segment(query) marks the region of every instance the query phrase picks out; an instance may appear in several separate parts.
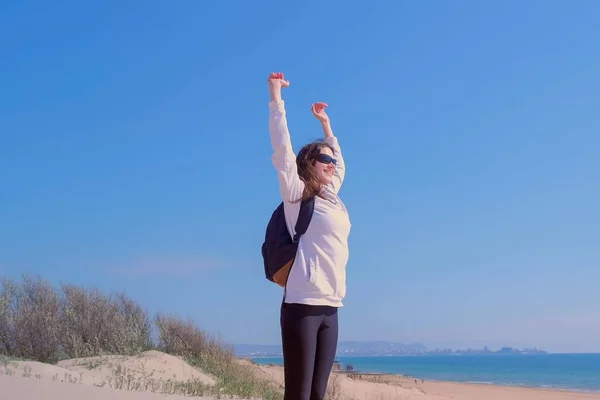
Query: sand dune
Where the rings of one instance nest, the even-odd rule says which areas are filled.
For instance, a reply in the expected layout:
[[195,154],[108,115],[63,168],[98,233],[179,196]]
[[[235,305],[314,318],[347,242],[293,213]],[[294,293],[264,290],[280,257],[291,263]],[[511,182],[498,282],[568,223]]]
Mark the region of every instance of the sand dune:
[[[183,389],[183,384],[194,389],[193,393],[203,393],[199,390],[204,386],[213,386],[216,382],[214,378],[191,366],[180,358],[156,351],[148,351],[136,356],[103,356],[65,360],[53,365],[32,361],[12,361],[5,365],[0,365],[0,374],[4,381],[15,378],[14,388],[20,387],[28,382],[32,383],[36,389],[42,389],[49,382],[56,385],[48,387],[55,391],[66,390],[68,394],[76,386],[83,386],[110,389],[123,389],[127,391],[152,392],[167,394],[180,393]],[[67,385],[55,386],[62,383]]]
[[[190,397],[179,395],[168,395],[146,392],[138,392],[97,387],[81,384],[67,384],[55,382],[50,380],[34,379],[18,376],[12,376],[0,375],[0,400],[59,400],[70,399],[103,400],[111,399],[118,400],[190,400]],[[194,399],[215,400],[213,397],[194,397]]]
[[75,373],[81,373],[86,381],[95,385],[104,382],[108,382],[121,373],[132,375],[132,379],[139,381],[157,381],[164,380],[183,381],[196,380],[207,385],[212,385],[216,383],[213,378],[193,367],[180,358],[157,351],[147,351],[138,356],[106,356],[72,359],[61,361],[57,365]]

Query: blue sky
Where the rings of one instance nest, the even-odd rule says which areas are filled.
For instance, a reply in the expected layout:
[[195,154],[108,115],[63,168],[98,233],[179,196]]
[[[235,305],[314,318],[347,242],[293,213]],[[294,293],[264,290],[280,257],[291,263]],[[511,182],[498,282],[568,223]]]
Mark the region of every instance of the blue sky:
[[280,200],[268,134],[268,74],[281,70],[292,83],[284,93],[294,148],[321,136],[320,127],[309,111],[311,102],[327,101],[335,132],[345,153],[348,173],[341,193],[352,219],[347,297],[341,315],[340,339],[420,341],[431,347],[536,346],[553,351],[600,351],[600,152],[600,29],[597,22],[600,4],[594,1],[416,2],[381,2],[185,1],[147,1],[143,3],[10,1],[0,6],[0,274],[17,279],[22,273],[39,274],[55,283],[66,282],[126,292],[152,311],[166,311],[194,317],[202,327],[236,343],[279,343],[280,289],[264,279],[260,249],[269,215]]

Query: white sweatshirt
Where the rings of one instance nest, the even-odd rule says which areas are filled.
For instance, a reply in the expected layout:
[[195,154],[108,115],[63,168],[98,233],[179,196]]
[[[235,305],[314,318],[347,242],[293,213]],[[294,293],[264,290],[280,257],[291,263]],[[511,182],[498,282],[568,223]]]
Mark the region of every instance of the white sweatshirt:
[[[311,222],[305,234],[301,236],[295,260],[290,273],[286,287],[285,302],[313,305],[322,305],[342,307],[342,301],[346,293],[346,265],[349,257],[348,238],[351,226],[347,210],[338,195],[345,173],[345,166],[337,138],[332,137],[324,139],[334,150],[334,156],[337,160],[337,164],[332,182],[324,188],[323,194],[326,199],[317,196]],[[277,171],[288,230],[293,238],[301,202],[292,202],[302,197],[304,185],[297,172],[296,157],[293,151],[287,124],[286,113],[283,100],[269,102],[270,118],[269,127],[273,151],[272,162]]]

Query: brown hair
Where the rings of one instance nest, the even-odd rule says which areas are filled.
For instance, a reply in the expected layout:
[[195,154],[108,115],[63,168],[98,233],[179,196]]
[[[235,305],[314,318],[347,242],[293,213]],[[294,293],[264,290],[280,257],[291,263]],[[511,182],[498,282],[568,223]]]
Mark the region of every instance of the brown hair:
[[322,140],[319,140],[306,145],[301,149],[296,158],[297,169],[300,179],[304,182],[305,186],[302,197],[298,201],[321,195],[321,184],[316,174],[314,165],[318,156],[323,148],[329,148],[335,155],[335,152],[333,148]]

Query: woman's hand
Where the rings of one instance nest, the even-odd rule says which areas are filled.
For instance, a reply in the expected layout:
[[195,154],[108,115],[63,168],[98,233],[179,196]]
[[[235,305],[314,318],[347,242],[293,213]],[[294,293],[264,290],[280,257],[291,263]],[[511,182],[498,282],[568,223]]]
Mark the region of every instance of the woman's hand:
[[328,107],[327,103],[322,102],[318,102],[314,104],[313,104],[311,108],[311,110],[314,116],[322,123],[329,123],[329,117],[326,113],[324,109]]
[[282,99],[281,94],[281,88],[287,88],[290,84],[290,82],[285,80],[282,72],[278,72],[276,73],[271,73],[268,80],[269,88],[271,97],[271,101],[279,101]]
[[322,102],[318,102],[312,105],[311,110],[314,116],[320,121],[323,131],[324,137],[329,138],[334,136],[331,126],[330,120],[324,109],[328,107],[327,103]]

